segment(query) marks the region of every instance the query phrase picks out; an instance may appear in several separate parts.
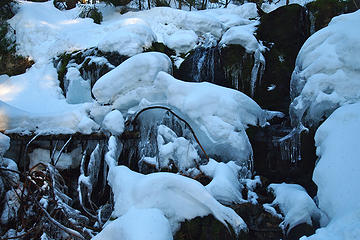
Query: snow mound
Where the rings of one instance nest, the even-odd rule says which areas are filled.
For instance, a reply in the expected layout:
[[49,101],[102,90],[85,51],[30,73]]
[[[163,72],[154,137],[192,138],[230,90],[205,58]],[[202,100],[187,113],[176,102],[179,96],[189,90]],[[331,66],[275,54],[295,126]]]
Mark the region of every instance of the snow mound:
[[102,123],[102,127],[107,130],[113,135],[120,135],[123,133],[124,129],[124,119],[120,111],[116,110],[114,110],[112,111],[106,115]]
[[147,23],[142,20],[138,18],[128,18],[114,24],[119,28],[116,30],[108,33],[99,41],[98,45],[98,49],[103,51],[108,52],[116,51],[123,55],[132,56],[137,54],[143,52],[144,49],[151,47],[152,43],[157,40],[156,36],[152,30]]
[[165,43],[169,48],[173,49],[178,53],[185,53],[189,51],[195,47],[198,39],[198,37],[193,30],[180,30],[170,35],[165,38]]
[[152,240],[173,240],[171,229],[168,221],[160,210],[156,209],[139,209],[131,208],[127,213],[120,217],[115,220],[109,222],[101,232],[92,239],[95,240],[139,240],[143,239]]
[[238,44],[242,46],[246,49],[247,52],[252,53],[256,51],[259,47],[259,44],[253,33],[255,32],[256,28],[256,24],[258,24],[258,22],[254,22],[256,23],[245,25],[232,27],[226,31],[222,37],[220,42],[219,43],[221,46],[233,44]]
[[129,58],[117,67],[100,78],[95,84],[92,91],[97,100],[102,103],[110,103],[114,101],[117,96],[126,94],[127,93],[136,90],[137,88],[151,86],[158,72],[163,71],[171,73],[172,71],[172,64],[170,59],[164,54],[156,52],[149,52],[147,53],[142,53]]
[[200,165],[200,170],[206,175],[212,178],[212,181],[205,187],[215,199],[225,204],[240,203],[244,202],[241,192],[243,187],[239,181],[238,173],[241,167],[237,165],[232,161],[227,163],[217,162],[211,158],[210,161],[205,165]]
[[306,223],[312,226],[312,219],[319,220],[321,216],[321,211],[316,207],[315,203],[307,193],[305,189],[301,186],[296,184],[289,184],[284,183],[280,184],[270,184],[268,188],[273,191],[276,197],[271,205],[274,206],[278,205],[281,211],[285,216],[284,221],[279,225],[288,232],[294,227],[302,223]]
[[328,215],[330,222],[326,227],[318,230],[315,235],[308,239],[335,239],[354,240],[359,238],[360,234],[360,200],[360,183],[359,179],[360,167],[360,163],[359,158],[360,154],[360,150],[358,142],[358,137],[360,133],[360,103],[355,104],[347,105],[339,108],[319,127],[316,133],[315,138],[317,149],[317,154],[320,158],[314,170],[313,179],[318,187],[318,192],[319,208]]
[[360,100],[360,58],[354,57],[360,54],[360,28],[357,27],[360,20],[360,9],[357,12],[341,15],[332,19],[328,26],[315,33],[305,42],[298,55],[296,62],[296,66],[291,79],[291,97],[293,101],[290,106],[290,115],[292,119],[292,123],[295,127],[301,123],[308,126],[317,126],[323,119],[327,117],[338,107],[347,104],[356,102]]
[[124,166],[114,166],[109,170],[108,181],[113,191],[115,203],[113,217],[119,217],[125,214],[132,208],[146,209],[153,208],[159,209],[169,221],[173,234],[179,227],[179,223],[187,219],[191,219],[198,216],[202,217],[211,214],[225,225],[230,224],[236,233],[247,229],[245,222],[231,209],[222,205],[214,199],[206,189],[198,182],[190,178],[170,173],[155,173],[144,175],[132,171]]

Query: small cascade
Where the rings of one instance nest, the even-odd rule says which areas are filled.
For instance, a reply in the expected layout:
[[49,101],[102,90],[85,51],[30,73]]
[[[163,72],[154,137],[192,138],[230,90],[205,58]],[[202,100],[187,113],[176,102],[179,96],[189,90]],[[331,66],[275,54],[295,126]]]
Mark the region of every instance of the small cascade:
[[284,161],[289,161],[293,164],[294,164],[302,159],[301,154],[301,132],[297,131],[297,129],[292,129],[286,136],[279,139],[277,139],[273,140],[274,145],[279,147],[281,159]]

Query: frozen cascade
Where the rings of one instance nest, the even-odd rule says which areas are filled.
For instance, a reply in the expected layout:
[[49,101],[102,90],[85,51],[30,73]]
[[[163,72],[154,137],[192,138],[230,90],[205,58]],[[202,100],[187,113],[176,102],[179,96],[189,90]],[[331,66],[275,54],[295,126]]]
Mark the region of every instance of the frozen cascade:
[[258,85],[261,85],[261,80],[265,70],[265,59],[261,52],[259,48],[255,50],[254,57],[254,65],[251,72],[251,81],[250,86],[251,84],[250,92],[250,96],[253,97],[254,97],[255,90],[257,83],[257,81],[259,81]]
[[296,128],[295,128],[287,135],[286,136],[279,139],[273,141],[274,144],[279,146],[280,151],[281,155],[281,159],[284,160],[290,161],[291,163],[295,163],[300,160],[301,160],[301,131],[300,131]]
[[219,51],[217,47],[213,47],[207,48],[199,47],[201,48],[196,48],[194,52],[194,56],[192,70],[193,81],[196,82],[201,82],[205,81],[213,83],[215,83],[215,78],[216,80],[215,73],[215,64],[220,65],[219,55]]

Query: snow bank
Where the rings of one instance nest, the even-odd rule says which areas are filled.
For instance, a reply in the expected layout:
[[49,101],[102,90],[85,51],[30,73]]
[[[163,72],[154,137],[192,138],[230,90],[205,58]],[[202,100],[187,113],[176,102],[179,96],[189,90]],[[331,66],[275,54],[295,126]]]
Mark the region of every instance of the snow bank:
[[120,217],[115,220],[109,222],[103,230],[97,235],[92,240],[138,240],[142,239],[153,240],[173,240],[171,229],[168,221],[160,210],[156,209],[141,209],[131,208],[127,213]]
[[138,88],[151,86],[158,72],[163,71],[171,73],[172,71],[172,67],[171,60],[164,54],[156,52],[149,52],[136,55],[128,59],[117,67],[100,78],[95,84],[92,91],[97,100],[102,103],[110,103],[114,101],[117,96],[122,95],[135,90]]
[[359,162],[360,151],[358,137],[360,134],[360,103],[343,106],[336,110],[319,128],[316,133],[315,139],[317,148],[317,154],[320,158],[314,170],[313,179],[318,187],[318,192],[319,208],[327,214],[331,222],[324,228],[317,230],[316,234],[308,239],[335,239],[354,240],[359,238],[360,234],[360,183],[359,179],[360,167],[360,160]]
[[180,222],[200,216],[201,217],[211,214],[225,225],[230,224],[236,233],[247,229],[246,225],[242,219],[231,209],[222,205],[214,199],[206,189],[198,182],[190,178],[170,173],[155,173],[144,175],[132,171],[124,166],[115,166],[110,168],[108,177],[108,181],[113,191],[115,204],[114,208],[113,217],[119,217],[124,215],[132,208],[145,209],[154,208],[159,209],[168,220],[173,233],[178,230]]
[[231,161],[227,163],[217,162],[211,158],[210,161],[205,165],[200,166],[201,171],[206,175],[212,178],[212,180],[207,186],[206,184],[206,188],[214,198],[223,203],[228,204],[236,203],[240,203],[244,202],[241,192],[243,187],[240,183],[238,174],[240,170],[238,165]]
[[298,55],[296,62],[296,66],[291,79],[291,97],[293,101],[290,106],[290,113],[292,120],[292,124],[295,126],[302,122],[306,125],[311,126],[317,126],[322,119],[328,117],[337,107],[347,104],[356,102],[360,100],[360,58],[354,56],[360,55],[360,28],[357,27],[360,21],[360,10],[350,14],[346,14],[333,18],[327,27],[322,29],[314,34],[305,42]]
[[288,232],[294,227],[302,223],[306,223],[312,226],[312,219],[319,220],[321,216],[320,210],[316,207],[315,203],[307,193],[305,189],[301,186],[296,184],[289,184],[284,183],[280,184],[270,184],[268,188],[274,192],[276,198],[271,205],[274,206],[278,205],[281,211],[285,217],[284,221],[279,225]]

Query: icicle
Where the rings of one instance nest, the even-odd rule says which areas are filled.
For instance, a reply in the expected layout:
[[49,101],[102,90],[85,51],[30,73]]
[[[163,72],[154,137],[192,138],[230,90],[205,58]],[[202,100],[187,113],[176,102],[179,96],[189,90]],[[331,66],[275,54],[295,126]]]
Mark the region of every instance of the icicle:
[[254,54],[254,65],[252,69],[251,75],[250,90],[250,94],[252,98],[254,95],[257,81],[259,78],[259,84],[261,84],[260,79],[261,81],[265,68],[265,59],[260,50],[261,49],[257,49]]

